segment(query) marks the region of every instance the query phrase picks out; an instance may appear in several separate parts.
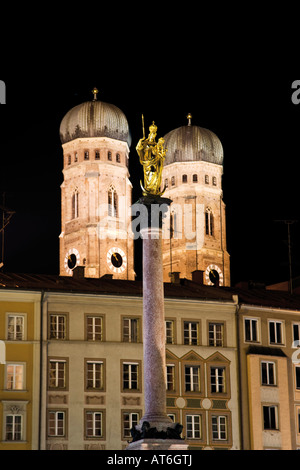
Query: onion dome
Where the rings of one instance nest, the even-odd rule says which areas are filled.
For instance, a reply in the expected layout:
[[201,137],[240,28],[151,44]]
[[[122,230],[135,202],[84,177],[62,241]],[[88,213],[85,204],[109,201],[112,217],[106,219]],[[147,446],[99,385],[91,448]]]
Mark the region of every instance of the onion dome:
[[60,139],[63,144],[70,141],[78,138],[99,137],[106,137],[126,142],[130,146],[131,142],[131,138],[127,120],[123,112],[114,105],[103,102],[97,100],[97,95],[98,91],[95,87],[93,91],[94,95],[94,100],[83,103],[71,109],[64,117],[61,122],[60,129]]
[[215,134],[210,130],[193,125],[191,125],[191,120],[192,116],[190,114],[187,116],[189,125],[180,127],[172,131],[165,135],[165,147],[167,150],[164,166],[177,162],[200,161],[204,161],[220,165],[223,165],[223,150],[221,142]]

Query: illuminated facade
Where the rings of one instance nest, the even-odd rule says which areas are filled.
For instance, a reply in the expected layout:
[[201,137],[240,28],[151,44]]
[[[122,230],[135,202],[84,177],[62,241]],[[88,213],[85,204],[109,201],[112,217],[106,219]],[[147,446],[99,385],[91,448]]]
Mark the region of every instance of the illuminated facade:
[[5,364],[0,364],[0,450],[30,450],[38,448],[39,426],[40,354],[39,356],[40,346],[39,340],[40,336],[40,305],[41,293],[23,291],[17,292],[9,290],[0,290],[0,340],[5,344]]
[[230,286],[230,261],[226,243],[226,228],[225,205],[222,198],[223,150],[221,143],[215,134],[210,131],[191,124],[191,116],[189,115],[188,125],[176,129],[168,133],[165,137],[165,144],[167,151],[163,172],[163,183],[166,188],[164,196],[170,198],[173,202],[170,207],[170,223],[166,225],[163,246],[164,282],[170,282],[171,273],[178,273],[181,278],[192,279],[192,271],[203,271],[203,282],[208,285]]
[[63,150],[64,165],[63,170],[64,180],[61,186],[61,220],[60,249],[60,275],[71,275],[76,266],[84,266],[86,278],[98,278],[108,274],[119,279],[135,279],[133,240],[131,236],[131,198],[132,186],[130,182],[128,169],[129,147],[131,142],[127,120],[122,111],[115,106],[97,100],[97,90],[95,90],[93,101],[83,103],[70,110],[61,121],[60,134]]

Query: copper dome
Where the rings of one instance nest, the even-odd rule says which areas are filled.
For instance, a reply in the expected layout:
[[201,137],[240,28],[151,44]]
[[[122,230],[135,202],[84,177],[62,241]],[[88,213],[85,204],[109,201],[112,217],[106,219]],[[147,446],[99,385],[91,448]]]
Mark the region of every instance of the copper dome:
[[123,112],[114,105],[95,100],[86,102],[85,102],[71,109],[63,118],[60,127],[60,137],[62,144],[78,138],[93,137],[107,137],[126,142],[130,146],[131,142],[131,138],[127,120]]
[[164,136],[166,149],[167,147],[167,152],[164,165],[168,165],[175,162],[200,161],[205,161],[220,165],[223,165],[223,150],[221,142],[215,134],[210,130],[189,124],[187,126],[183,126],[171,131]]

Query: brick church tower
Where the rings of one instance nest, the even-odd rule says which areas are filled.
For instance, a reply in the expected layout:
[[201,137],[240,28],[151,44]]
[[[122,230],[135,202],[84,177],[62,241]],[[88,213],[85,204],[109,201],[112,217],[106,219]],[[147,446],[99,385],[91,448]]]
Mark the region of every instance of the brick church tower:
[[214,133],[208,130],[191,124],[192,115],[188,115],[188,124],[169,132],[165,137],[165,146],[168,150],[165,158],[163,174],[163,182],[166,187],[164,197],[170,198],[173,202],[170,207],[170,224],[167,223],[163,243],[164,282],[170,282],[171,273],[177,273],[177,277],[191,279],[195,270],[206,285],[230,285],[230,260],[226,244],[226,232],[225,205],[222,198],[223,150],[220,140]]
[[128,164],[131,139],[127,120],[122,111],[115,106],[97,100],[98,89],[93,89],[94,99],[72,108],[64,117],[60,126],[60,134],[63,150],[63,170],[64,180],[61,186],[61,224],[60,245],[60,275],[69,276],[76,266],[83,266],[86,277],[97,278],[110,274],[114,279],[135,279],[133,239],[130,235],[131,225],[132,186],[129,177]]

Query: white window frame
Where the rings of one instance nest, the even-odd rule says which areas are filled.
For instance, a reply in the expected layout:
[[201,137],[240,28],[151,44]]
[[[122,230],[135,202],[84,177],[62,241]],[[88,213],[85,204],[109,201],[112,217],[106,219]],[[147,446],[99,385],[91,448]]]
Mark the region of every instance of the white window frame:
[[[192,392],[200,393],[201,388],[200,369],[200,365],[185,365],[184,368],[185,388],[185,393]],[[188,382],[190,385],[190,390],[187,390],[187,386]],[[197,377],[197,379],[194,383],[194,377]],[[186,381],[187,377],[189,378],[189,382]],[[198,386],[198,391],[197,389]]]
[[[273,361],[262,360],[261,363],[261,385],[264,386],[276,386],[277,379],[276,378],[276,363]],[[267,379],[267,383],[263,383],[263,372],[262,367],[263,369],[263,364],[266,364],[266,371]],[[273,368],[274,382],[274,384],[270,383],[270,368],[271,364]]]
[[[268,322],[268,337],[269,345],[285,345],[285,327],[284,329],[285,324],[283,320],[273,319],[269,319]],[[271,342],[270,327],[270,326],[273,322],[274,324],[275,342]],[[277,337],[278,333],[277,331],[276,324],[280,324],[281,325],[280,329],[281,333],[281,342],[279,342]]]
[[[276,405],[271,404],[269,405],[265,404],[267,405],[263,405],[262,413],[263,425],[263,430],[270,431],[272,431],[279,430],[278,411],[278,406]],[[264,426],[264,413],[263,409],[268,407],[269,411],[269,419],[270,417],[270,410],[273,409],[274,409],[275,427],[275,428],[270,427],[266,428]]]
[[[14,391],[23,391],[25,390],[26,378],[26,363],[17,362],[19,363],[11,362],[6,362],[5,367],[5,390]],[[16,367],[22,367],[22,387],[20,388],[16,388],[16,378],[17,374],[16,371]],[[13,373],[13,386],[12,388],[8,388],[8,367],[12,367],[14,368]]]
[[[228,438],[228,420],[226,415],[213,415],[212,418],[212,437],[213,441],[226,441]],[[222,433],[224,433],[225,431],[225,437],[222,437]],[[221,420],[223,421],[225,422],[221,422]]]
[[[123,415],[122,426],[123,427],[122,431],[123,431],[122,435],[123,439],[126,439],[131,436],[130,430],[134,427],[133,426],[137,425],[140,419],[140,415],[139,411],[123,411]],[[128,421],[129,425],[129,428],[125,427],[125,421]],[[128,419],[125,418],[126,414],[128,417]]]
[[[123,390],[139,390],[139,363],[135,362],[123,362],[122,365],[122,380]],[[124,367],[125,365],[128,366],[128,379],[129,387],[127,388],[124,387]],[[136,373],[137,377],[136,384],[137,384],[136,388],[132,388],[133,381],[132,378],[132,366],[136,366]]]
[[[123,317],[122,321],[123,325],[123,329],[122,340],[124,342],[135,343],[139,342],[140,332],[140,319],[136,317],[135,318],[131,317]],[[136,331],[133,330],[136,328]]]
[[[259,343],[260,341],[260,322],[259,318],[253,317],[248,317],[248,316],[243,318],[244,336],[244,342],[247,343]],[[246,336],[246,321],[249,321],[250,323],[250,339],[247,339]],[[256,331],[257,339],[253,339],[253,329],[252,322],[256,322]]]
[[[98,410],[86,410],[85,436],[86,439],[95,439],[95,438],[99,439],[103,437],[103,412],[102,412]],[[92,423],[92,428],[89,428],[90,429],[92,429],[92,433],[90,436],[88,433],[88,414],[92,416],[91,425]],[[97,429],[97,419],[96,419],[99,415],[100,417],[100,421],[99,419],[100,427],[100,435],[96,433]]]
[[[175,391],[175,364],[166,364],[166,390],[170,392],[173,391]],[[171,388],[168,388],[168,384],[171,384]],[[170,379],[172,380],[169,380]]]
[[[300,342],[300,322],[293,322],[292,325],[292,331],[293,343],[292,348],[296,348],[295,349],[299,348],[299,343],[295,343],[298,341]],[[298,338],[296,338],[294,333],[295,333],[294,327],[297,327],[298,333]]]
[[[6,317],[6,335],[7,341],[23,341],[27,339],[27,332],[26,328],[27,322],[26,323],[27,318],[27,314],[21,313],[7,312]],[[17,326],[17,321],[18,317],[22,319],[22,327],[21,338],[18,337]],[[13,332],[12,337],[10,336],[9,329],[10,318],[14,318]]]
[[[104,388],[104,365],[103,361],[90,360],[86,360],[86,389],[89,390],[103,390]],[[89,373],[88,366],[90,364],[92,364],[92,387],[88,386],[90,379],[89,381],[88,374]],[[97,375],[97,373],[100,373],[100,387],[96,387]],[[97,371],[97,365],[100,366],[100,371]]]
[[[87,315],[86,318],[86,336],[88,341],[103,341],[103,331],[104,321],[103,316],[99,315]],[[88,338],[89,333],[88,330],[89,324],[88,326],[89,319],[92,319],[91,325],[92,329],[92,338]],[[96,320],[100,320],[100,326],[96,324]],[[100,332],[96,332],[96,328],[100,328]],[[101,337],[98,339],[96,335]]]
[[[61,438],[65,437],[66,433],[66,414],[65,410],[53,410],[49,409],[48,412],[48,419],[47,434],[49,438],[59,437]],[[50,434],[50,414],[54,414],[55,417],[54,422],[54,434]],[[63,415],[62,424],[62,429],[63,433],[62,434],[58,434],[58,430],[59,428],[58,423],[59,419],[58,418],[58,414],[62,414]]]
[[[67,316],[66,314],[56,313],[50,313],[49,316],[49,339],[61,340],[65,340],[67,336]],[[54,323],[53,321],[54,327],[53,336],[51,336],[51,329],[52,321],[51,321],[54,316],[55,320]],[[64,322],[60,323],[59,318],[63,319],[63,321]],[[62,324],[62,331],[60,331],[60,327]]]
[[[169,319],[165,320],[166,338],[166,344],[174,344],[174,333],[175,329],[174,324],[174,320],[167,320]],[[170,340],[171,338],[171,341],[167,341],[169,337]],[[169,331],[169,335],[168,333]]]
[[[50,359],[49,362],[49,388],[52,389],[65,389],[66,387],[66,382],[67,376],[66,378],[67,370],[67,361],[62,359]],[[59,375],[59,371],[58,364],[64,364],[64,385],[62,386],[59,385],[59,379],[60,381]],[[50,385],[50,370],[52,362],[54,365],[55,363],[55,370],[53,370],[55,375],[55,385]]]
[[[223,366],[210,366],[210,373],[211,393],[227,393],[226,392],[226,368]],[[215,383],[212,383],[212,379],[214,375],[215,379]],[[217,389],[213,392],[212,389],[213,385]],[[215,374],[213,374],[213,370],[215,370]]]
[[[14,400],[2,400],[3,411],[2,428],[2,432],[3,440],[7,443],[26,442],[26,431],[27,411],[27,407],[28,401],[18,400],[20,401]],[[6,416],[21,416],[21,440],[6,440]]]
[[[223,347],[224,345],[224,323],[220,322],[209,322],[209,346],[218,347]],[[217,331],[219,326],[221,331]],[[220,335],[220,338],[218,338],[218,335]],[[222,344],[217,344],[220,342]]]
[[[187,414],[186,417],[186,439],[201,439],[202,430],[201,415],[195,414]],[[200,427],[198,428],[200,429],[196,429],[196,426]],[[188,420],[190,420],[189,424]]]
[[[193,345],[195,346],[199,344],[199,322],[197,321],[193,321],[185,320],[183,324],[184,336],[184,341],[183,341],[185,345]],[[191,328],[194,324],[196,327],[196,329]],[[192,336],[194,335],[196,331],[196,337]],[[185,342],[187,338],[188,342]],[[196,338],[196,342],[194,342],[195,340]]]

